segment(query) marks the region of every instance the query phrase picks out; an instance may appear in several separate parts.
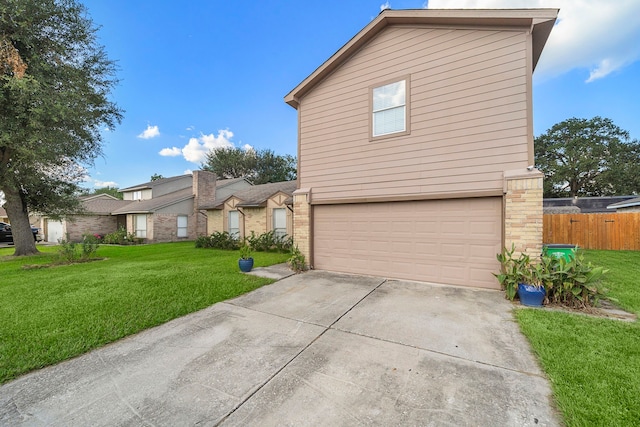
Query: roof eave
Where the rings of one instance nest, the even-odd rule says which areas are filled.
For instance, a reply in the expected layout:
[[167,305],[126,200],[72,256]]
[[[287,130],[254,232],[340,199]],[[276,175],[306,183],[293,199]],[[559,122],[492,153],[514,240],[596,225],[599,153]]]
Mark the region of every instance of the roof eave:
[[437,9],[393,10],[387,9],[382,12],[290,92],[284,98],[285,102],[294,108],[298,109],[300,99],[307,93],[319,82],[325,78],[386,27],[390,25],[430,24],[441,25],[507,26],[514,27],[531,27],[533,38],[533,68],[537,63],[540,55],[556,20],[559,9]]

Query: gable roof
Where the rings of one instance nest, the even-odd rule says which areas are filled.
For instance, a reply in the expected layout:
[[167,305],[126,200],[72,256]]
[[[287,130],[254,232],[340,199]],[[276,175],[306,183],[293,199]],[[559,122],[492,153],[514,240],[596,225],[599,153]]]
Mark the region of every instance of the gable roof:
[[259,184],[243,190],[238,191],[234,193],[226,199],[221,201],[214,206],[213,206],[208,209],[220,209],[228,199],[235,197],[241,201],[237,206],[240,207],[262,207],[266,206],[267,200],[278,193],[283,193],[291,197],[297,186],[297,180],[292,181],[284,181],[273,183]]
[[152,189],[157,186],[171,182],[183,179],[186,177],[192,177],[192,174],[184,174],[186,175],[181,175],[167,178],[163,178],[129,187],[120,190],[120,192],[124,192],[140,190],[145,189]]
[[81,203],[86,213],[101,215],[110,215],[115,210],[122,208],[133,202],[129,200],[122,200],[107,194],[99,194],[97,195],[86,196],[80,197]]
[[192,191],[192,188],[185,188],[180,190],[157,197],[149,199],[143,200],[128,201],[129,204],[113,211],[112,212],[113,215],[124,214],[152,213],[160,209],[194,198]]
[[640,197],[636,197],[628,200],[615,203],[611,204],[607,206],[607,209],[613,209],[624,208],[629,207],[640,206]]
[[345,62],[357,51],[371,40],[388,26],[393,25],[422,25],[490,27],[509,27],[513,28],[524,27],[531,29],[533,47],[532,52],[533,68],[534,70],[557,17],[559,9],[431,9],[397,10],[386,9],[382,12],[310,75],[284,97],[286,103],[297,109],[299,105],[299,100],[315,86]]

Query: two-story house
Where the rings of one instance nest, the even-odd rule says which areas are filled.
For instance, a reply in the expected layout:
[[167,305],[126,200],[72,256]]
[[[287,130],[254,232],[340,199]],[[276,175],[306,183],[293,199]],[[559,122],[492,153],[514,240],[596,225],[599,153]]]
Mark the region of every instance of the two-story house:
[[542,243],[542,174],[534,168],[532,97],[532,74],[558,14],[557,9],[489,10],[385,10],[284,97],[286,102],[298,111],[298,188],[294,194],[294,240],[314,268],[458,285],[494,288],[499,286],[492,273],[500,270],[495,255],[505,246],[515,245],[517,250],[539,255]]

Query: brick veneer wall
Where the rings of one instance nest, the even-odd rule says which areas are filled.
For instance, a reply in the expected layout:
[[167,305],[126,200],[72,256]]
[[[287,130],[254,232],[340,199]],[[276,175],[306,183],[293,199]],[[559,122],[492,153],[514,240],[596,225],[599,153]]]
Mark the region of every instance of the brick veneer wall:
[[[198,213],[187,216],[187,237],[177,237],[177,218],[180,214],[153,214],[153,242],[169,242],[187,240],[194,240],[197,236],[198,230],[196,229],[197,225],[194,217],[201,214]],[[203,229],[201,232],[204,233]]]
[[542,250],[543,224],[543,174],[536,170],[531,171],[525,170],[523,171],[512,171],[505,173],[504,234],[505,247],[510,248],[514,243],[517,255],[524,252],[528,254],[534,259],[538,257]]
[[[92,235],[97,234],[105,235],[117,231],[117,217],[109,215],[94,215],[89,216],[74,216],[67,219],[69,224],[66,228],[68,233],[68,238],[70,241],[79,242],[83,240],[83,234],[90,234]],[[67,236],[63,236],[66,240]]]
[[242,212],[244,213],[244,235],[247,237],[251,235],[251,231],[254,231],[257,236],[264,233],[268,231],[267,224],[267,209],[262,207],[260,208],[242,208]]
[[207,221],[207,235],[211,235],[215,232],[220,232],[224,231],[224,211],[220,209],[218,210],[208,210],[207,213],[208,220]]
[[310,198],[311,194],[309,189],[298,189],[293,194],[294,204],[293,235],[294,243],[305,257],[308,264],[311,260],[311,211]]

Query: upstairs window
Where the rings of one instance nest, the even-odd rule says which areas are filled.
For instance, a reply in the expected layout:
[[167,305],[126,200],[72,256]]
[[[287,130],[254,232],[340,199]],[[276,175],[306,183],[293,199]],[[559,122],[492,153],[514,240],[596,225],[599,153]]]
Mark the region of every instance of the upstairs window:
[[372,138],[383,137],[388,135],[403,134],[409,134],[408,118],[408,79],[393,82],[383,85],[371,88],[371,103],[372,123],[371,134]]
[[142,198],[142,191],[134,191],[133,193],[132,200],[141,200]]

